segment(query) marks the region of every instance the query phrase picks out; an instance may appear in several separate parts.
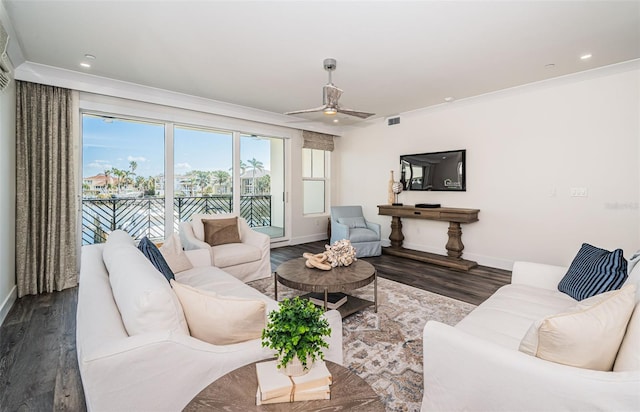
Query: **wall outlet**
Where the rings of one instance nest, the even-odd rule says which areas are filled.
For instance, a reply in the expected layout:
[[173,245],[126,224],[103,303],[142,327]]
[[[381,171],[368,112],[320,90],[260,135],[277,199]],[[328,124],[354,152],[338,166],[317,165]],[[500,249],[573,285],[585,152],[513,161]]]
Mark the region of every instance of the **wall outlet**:
[[571,197],[586,197],[588,196],[588,192],[587,188],[581,187],[575,187],[570,189],[569,193]]

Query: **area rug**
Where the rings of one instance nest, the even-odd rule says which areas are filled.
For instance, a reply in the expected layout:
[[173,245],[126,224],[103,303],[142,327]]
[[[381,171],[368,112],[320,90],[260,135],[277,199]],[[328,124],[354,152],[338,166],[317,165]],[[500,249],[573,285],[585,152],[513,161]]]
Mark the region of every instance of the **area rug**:
[[[453,326],[476,307],[473,305],[379,277],[378,282],[378,314],[371,307],[343,319],[343,343],[344,365],[367,381],[385,404],[387,411],[419,411],[423,395],[422,334],[425,323],[429,320],[436,320]],[[250,282],[249,284],[268,296],[274,297],[273,278]],[[357,297],[372,300],[373,294],[373,283],[350,293]],[[280,299],[303,294],[304,293],[278,284],[278,294]]]

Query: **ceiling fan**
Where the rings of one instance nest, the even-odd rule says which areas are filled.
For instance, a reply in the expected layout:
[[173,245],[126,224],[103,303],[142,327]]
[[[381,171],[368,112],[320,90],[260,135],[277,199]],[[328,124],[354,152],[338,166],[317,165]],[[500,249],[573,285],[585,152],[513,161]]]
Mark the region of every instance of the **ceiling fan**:
[[374,113],[363,112],[345,108],[339,105],[338,101],[343,91],[332,83],[331,73],[336,69],[336,60],[332,58],[326,58],[323,63],[324,69],[328,72],[329,82],[323,86],[323,106],[310,109],[308,109],[286,112],[287,115],[316,112],[322,112],[327,115],[334,115],[338,113],[349,115],[364,119],[374,115]]

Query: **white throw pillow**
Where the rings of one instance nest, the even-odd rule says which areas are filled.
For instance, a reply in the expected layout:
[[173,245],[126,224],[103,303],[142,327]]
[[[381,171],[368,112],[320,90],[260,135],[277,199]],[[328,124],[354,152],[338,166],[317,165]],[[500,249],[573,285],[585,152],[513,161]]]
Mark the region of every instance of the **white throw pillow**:
[[637,303],[627,327],[627,329],[615,361],[613,370],[616,372],[627,371],[640,371],[640,303]]
[[184,252],[178,235],[175,233],[167,239],[159,249],[160,252],[174,274],[194,268],[192,264]]
[[221,296],[213,292],[200,290],[172,280],[171,284],[182,305],[191,336],[209,343],[220,345],[232,344],[254,339],[259,339],[266,324],[266,302],[259,300],[254,300],[232,297]]
[[114,236],[117,232],[110,235],[103,252],[103,261],[109,273],[109,281],[111,285],[113,296],[128,334],[132,335],[167,330],[183,334],[188,334],[187,324],[184,317],[181,305],[166,279],[138,249],[131,240],[130,236]]
[[626,285],[620,289],[607,292],[582,300],[577,305],[566,312],[549,316],[534,323],[530,328],[521,342],[519,350],[523,352],[540,358],[558,363],[592,370],[611,371],[635,304],[635,285]]

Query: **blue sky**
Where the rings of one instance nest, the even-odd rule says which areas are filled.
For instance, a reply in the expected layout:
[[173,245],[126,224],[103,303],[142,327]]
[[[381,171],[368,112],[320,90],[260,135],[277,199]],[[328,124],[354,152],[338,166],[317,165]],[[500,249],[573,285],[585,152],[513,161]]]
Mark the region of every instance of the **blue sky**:
[[[83,115],[83,178],[96,175],[114,167],[128,170],[130,161],[137,161],[136,175],[147,177],[164,173],[164,124],[103,118],[89,115]],[[232,166],[232,153],[233,143],[231,133],[198,130],[177,126],[175,130],[174,165],[176,174],[184,174],[192,170],[221,170],[228,171]],[[244,136],[241,139],[241,160],[246,163],[250,159],[255,158],[263,163],[263,168],[270,171],[270,143],[268,139],[260,139]]]

